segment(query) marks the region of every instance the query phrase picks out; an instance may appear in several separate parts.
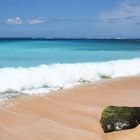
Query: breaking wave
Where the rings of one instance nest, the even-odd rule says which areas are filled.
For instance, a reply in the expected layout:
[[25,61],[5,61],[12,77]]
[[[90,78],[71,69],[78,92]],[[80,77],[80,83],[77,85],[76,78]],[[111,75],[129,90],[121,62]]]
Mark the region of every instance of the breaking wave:
[[104,62],[83,63],[65,64],[60,64],[42,65],[34,67],[30,67],[26,68],[22,67],[14,68],[16,67],[8,67],[0,68],[0,98],[4,96],[5,97],[23,94],[27,94],[46,93],[56,90],[64,88],[68,88],[72,87],[81,83],[94,81],[99,80],[105,78],[109,78],[122,77],[139,75],[140,73],[140,58],[134,58],[136,59],[126,60],[120,60]]

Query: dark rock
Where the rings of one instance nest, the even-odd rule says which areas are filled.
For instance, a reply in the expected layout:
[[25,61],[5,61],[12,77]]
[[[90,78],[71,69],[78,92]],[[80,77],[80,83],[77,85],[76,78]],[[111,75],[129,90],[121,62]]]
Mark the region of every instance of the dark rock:
[[108,132],[118,131],[121,130],[130,129],[136,127],[140,122],[140,107],[120,107],[114,106],[110,106],[106,108],[105,109],[102,114],[100,122],[101,122],[103,128],[105,133]]
[[100,75],[100,78],[103,79],[111,79],[111,76],[104,75]]

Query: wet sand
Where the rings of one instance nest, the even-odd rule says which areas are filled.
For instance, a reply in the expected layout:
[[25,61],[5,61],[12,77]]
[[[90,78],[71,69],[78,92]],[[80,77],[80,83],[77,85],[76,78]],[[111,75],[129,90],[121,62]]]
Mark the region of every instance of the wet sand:
[[103,109],[109,105],[128,106],[140,106],[140,77],[133,77],[131,78],[121,78],[110,80],[105,80],[101,82],[92,83],[79,86],[72,89],[68,89],[59,91],[54,94],[49,95],[45,96],[37,96],[19,97],[15,99],[10,99],[9,101],[0,104],[0,140],[140,140],[140,126],[134,129],[123,131],[115,132],[107,134],[104,134],[100,122],[100,117]]

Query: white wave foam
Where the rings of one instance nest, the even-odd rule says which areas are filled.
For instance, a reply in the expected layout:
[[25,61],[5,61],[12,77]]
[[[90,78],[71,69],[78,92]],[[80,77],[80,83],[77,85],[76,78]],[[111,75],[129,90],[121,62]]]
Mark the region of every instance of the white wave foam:
[[48,92],[53,90],[57,90],[61,88],[67,88],[72,87],[83,82],[87,82],[99,80],[105,77],[116,78],[114,77],[130,76],[139,75],[140,73],[140,58],[135,58],[137,59],[125,60],[119,60],[106,62],[92,63],[87,63],[65,64],[61,64],[43,65],[35,67],[23,68],[22,67],[14,68],[6,67],[8,68],[0,68],[0,93],[9,92],[7,93],[14,92],[25,93],[30,94],[35,93]]

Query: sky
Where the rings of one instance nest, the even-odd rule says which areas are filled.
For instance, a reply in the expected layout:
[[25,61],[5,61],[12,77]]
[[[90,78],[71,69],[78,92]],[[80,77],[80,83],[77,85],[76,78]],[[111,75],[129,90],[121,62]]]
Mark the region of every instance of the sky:
[[56,38],[140,38],[140,0],[0,0],[0,37],[35,37]]

